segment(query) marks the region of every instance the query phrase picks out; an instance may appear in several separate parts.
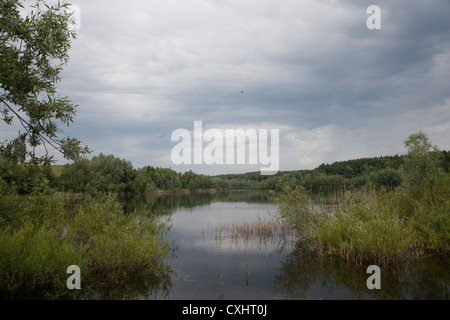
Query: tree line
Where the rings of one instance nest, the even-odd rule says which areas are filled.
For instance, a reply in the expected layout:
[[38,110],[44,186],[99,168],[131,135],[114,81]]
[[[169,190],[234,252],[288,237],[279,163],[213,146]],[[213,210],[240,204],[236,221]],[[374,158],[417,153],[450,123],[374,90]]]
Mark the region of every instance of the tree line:
[[105,155],[101,153],[89,160],[85,159],[69,164],[64,165],[59,176],[54,178],[55,186],[65,191],[93,193],[98,192],[112,192],[122,194],[144,194],[154,192],[160,190],[188,190],[216,188],[218,185],[212,177],[201,174],[196,174],[191,171],[180,173],[170,168],[153,167],[149,165],[137,169],[133,168],[131,162],[124,159],[117,158],[113,155]]
[[[24,163],[5,154],[7,150],[0,149],[0,177],[5,184],[15,188],[20,194],[26,194],[36,190],[50,188],[66,192],[82,193],[111,192],[121,194],[146,194],[158,191],[174,191],[185,190],[194,191],[198,189],[248,189],[273,190],[287,184],[292,185],[301,185],[314,192],[350,189],[370,185],[386,188],[390,190],[402,184],[404,173],[404,155],[387,156],[338,161],[331,164],[321,164],[317,168],[310,170],[281,171],[272,176],[265,176],[257,172],[250,172],[242,174],[229,174],[213,176],[195,173],[191,170],[182,173],[169,168],[154,167],[149,165],[139,168],[134,168],[131,162],[111,155],[100,154],[89,159],[83,158],[68,164],[56,166],[43,165],[37,166]],[[435,151],[441,153],[440,166],[449,173],[450,163],[450,152],[444,151]]]
[[[333,162],[332,164],[321,164],[317,168],[310,170],[281,171],[272,176],[264,176],[259,174],[259,172],[253,172],[242,174],[236,174],[220,175],[215,177],[225,181],[230,185],[246,188],[263,189],[272,190],[277,189],[286,184],[293,185],[301,185],[312,192],[329,191],[357,188],[369,185],[385,188],[391,190],[401,185],[405,172],[405,159],[406,155],[396,155],[394,156],[387,156],[364,158]],[[433,151],[439,154],[439,166],[449,173],[450,163],[450,152],[444,151]]]

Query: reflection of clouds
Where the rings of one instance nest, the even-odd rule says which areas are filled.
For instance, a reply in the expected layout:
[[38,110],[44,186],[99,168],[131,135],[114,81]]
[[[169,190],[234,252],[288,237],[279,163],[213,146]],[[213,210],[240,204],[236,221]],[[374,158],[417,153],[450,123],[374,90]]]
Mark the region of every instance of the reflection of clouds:
[[[207,205],[196,207],[194,211],[190,209],[179,209],[172,216],[172,220],[173,226],[171,230],[171,236],[179,248],[192,248],[204,250],[208,252],[219,253],[223,251],[236,253],[236,254],[252,252],[256,252],[271,253],[291,249],[296,236],[289,234],[281,234],[284,232],[281,228],[277,228],[277,222],[274,217],[277,211],[277,205],[269,203],[252,203],[236,202],[232,203],[218,202]],[[249,228],[257,228],[259,224],[266,224],[269,229],[258,235],[256,230],[252,230],[245,234],[236,229],[243,226],[241,225],[247,223]]]
[[447,278],[448,267],[437,258],[433,258],[422,260],[409,260],[399,261],[397,265],[379,265],[383,271],[382,290],[368,290],[366,282],[369,276],[366,271],[368,265],[345,262],[339,259],[329,259],[318,254],[308,246],[298,242],[294,249],[281,260],[279,271],[274,279],[274,291],[278,293],[280,298],[289,299],[293,298],[300,299],[359,299],[407,300],[412,299],[418,300],[437,299],[449,300],[450,296]]
[[267,254],[276,252],[279,253],[292,250],[295,244],[295,236],[288,239],[279,239],[277,236],[262,240],[256,236],[249,240],[225,238],[217,239],[212,239],[204,238],[203,241],[196,241],[194,244],[195,248],[200,248],[204,250],[217,253],[218,250],[238,254],[244,254],[253,253],[251,254],[262,253]]
[[274,220],[263,220],[260,219],[256,220],[245,221],[228,225],[216,226],[202,231],[202,237],[206,243],[214,244],[214,248],[235,250],[272,252],[282,252],[286,250],[291,250],[296,238],[294,231],[286,224],[282,222]]
[[272,219],[277,210],[277,205],[268,203],[255,203],[235,202],[231,203],[223,202],[216,202],[208,205],[195,207],[195,212],[191,209],[179,209],[174,212],[172,219],[173,226],[172,230],[178,234],[183,234],[183,238],[200,238],[202,229],[218,225],[229,225],[247,220],[254,220],[255,218],[266,219]]

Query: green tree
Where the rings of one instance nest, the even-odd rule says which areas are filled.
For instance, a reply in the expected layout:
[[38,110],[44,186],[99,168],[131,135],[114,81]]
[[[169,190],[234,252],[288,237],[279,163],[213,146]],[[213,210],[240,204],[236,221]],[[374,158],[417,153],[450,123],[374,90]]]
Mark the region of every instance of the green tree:
[[[72,41],[76,36],[72,26],[73,20],[66,3],[59,3],[55,5],[47,5],[43,0],[37,0],[35,5],[31,6],[31,13],[25,16],[20,12],[24,7],[20,0],[1,0],[0,5],[0,110],[3,122],[10,126],[15,120],[19,122],[24,131],[19,133],[16,139],[3,141],[0,146],[2,157],[14,155],[15,160],[23,162],[26,156],[31,164],[48,164],[52,162],[54,156],[49,154],[48,149],[49,145],[63,154],[66,159],[75,160],[88,153],[89,149],[76,138],[64,137],[60,125],[64,124],[68,126],[73,122],[76,106],[66,97],[60,97],[56,85],[61,80],[59,75],[69,58],[68,53]],[[41,145],[46,151],[44,155],[37,155],[37,149]]]
[[375,171],[370,174],[370,181],[374,183],[379,186],[383,186],[392,189],[400,185],[402,181],[402,177],[400,172],[401,171],[390,168],[385,168],[387,169],[383,169]]
[[442,153],[438,150],[437,146],[432,145],[425,133],[421,131],[419,131],[408,136],[408,138],[404,141],[404,145],[408,148],[408,152],[404,160],[404,171],[403,178],[404,186],[413,200],[424,200],[428,194],[432,194],[433,185],[435,181],[443,172],[441,165],[442,161]]

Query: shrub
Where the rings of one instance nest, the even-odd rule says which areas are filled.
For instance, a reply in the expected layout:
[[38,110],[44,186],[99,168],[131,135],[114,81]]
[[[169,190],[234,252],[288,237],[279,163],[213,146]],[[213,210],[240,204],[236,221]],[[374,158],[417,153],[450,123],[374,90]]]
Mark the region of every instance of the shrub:
[[26,221],[22,227],[16,229],[8,228],[2,230],[0,245],[0,289],[5,289],[12,294],[18,291],[31,291],[39,289],[59,288],[63,288],[67,277],[66,270],[69,265],[74,264],[84,267],[81,257],[77,252],[74,244],[69,243],[60,237],[56,229],[50,229],[43,225],[39,226],[34,225],[31,221]]
[[358,191],[353,193],[347,192],[339,207],[335,210],[334,214],[323,220],[317,232],[315,240],[321,253],[334,255],[338,254],[349,259],[358,258],[359,260],[376,259],[386,262],[391,262],[403,256],[408,255],[416,243],[415,232],[405,220],[399,218],[395,213],[391,211],[389,205],[384,201],[382,193]]
[[282,219],[295,228],[299,232],[299,236],[305,237],[310,237],[315,234],[316,230],[319,226],[320,216],[320,212],[316,208],[308,192],[302,185],[296,186],[284,185],[281,190],[272,192],[273,200],[279,205],[279,213]]
[[103,284],[133,276],[146,275],[159,276],[170,272],[166,261],[169,252],[168,225],[149,213],[141,214],[124,214],[115,196],[111,195],[101,195],[95,198],[89,197],[83,200],[66,200],[64,195],[48,191],[44,193],[35,193],[21,197],[13,192],[0,193],[0,291],[7,297],[38,292],[42,297],[45,293],[50,297],[54,297],[67,290],[66,281],[68,276],[66,272],[68,265],[78,265],[82,271],[82,281],[87,287]]
[[165,224],[159,224],[157,217],[148,213],[139,215],[124,215],[121,206],[112,195],[99,199],[87,198],[80,204],[79,209],[68,229],[67,238],[85,248],[84,257],[88,264],[89,272],[102,280],[116,280],[125,278],[129,276],[143,274],[158,274],[164,272],[164,259],[168,254],[169,242],[166,236],[167,229]]
[[[445,174],[440,167],[440,155],[436,147],[432,146],[422,131],[409,136],[405,143],[409,149],[403,170],[403,181],[401,186],[388,193],[382,189],[377,191],[373,188],[346,192],[333,209],[325,208],[318,210],[312,203],[311,199],[303,187],[285,187],[275,194],[274,199],[279,205],[280,216],[299,230],[306,231],[302,236],[315,244],[317,251],[323,254],[336,255],[350,259],[356,258],[360,260],[374,257],[384,261],[391,262],[402,257],[417,257],[432,254],[447,255],[450,247],[450,174]],[[372,179],[381,184],[399,183],[397,171],[390,169],[386,169],[372,175]]]

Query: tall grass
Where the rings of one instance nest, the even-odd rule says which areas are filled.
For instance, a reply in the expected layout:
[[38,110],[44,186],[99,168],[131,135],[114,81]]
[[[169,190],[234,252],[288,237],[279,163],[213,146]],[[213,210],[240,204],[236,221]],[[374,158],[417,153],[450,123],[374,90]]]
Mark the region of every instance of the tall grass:
[[442,256],[447,256],[450,250],[450,173],[445,173],[440,166],[440,154],[430,142],[424,133],[420,131],[410,135],[404,143],[409,149],[403,170],[403,181],[400,187],[388,192],[369,187],[350,192],[346,192],[331,206],[315,206],[311,196],[302,186],[284,186],[279,191],[274,193],[274,200],[278,203],[280,216],[297,229],[302,240],[311,242],[320,254],[344,257],[348,260],[362,261],[368,259],[376,259],[389,263],[405,257],[423,257],[430,254]]
[[[359,190],[345,193],[334,206],[315,206],[304,187],[300,186],[294,188],[286,187],[275,194],[274,199],[279,205],[279,215],[299,231],[299,240],[311,243],[319,254],[327,256],[336,256],[361,263],[367,260],[375,260],[385,263],[392,263],[406,257],[423,257],[429,254],[448,255],[450,239],[450,221],[448,200],[433,209],[427,208],[423,205],[416,205],[414,213],[407,217],[403,216],[402,212],[399,208],[404,197],[401,190],[394,192],[377,191],[373,188]],[[298,201],[303,201],[300,205]]]
[[68,276],[66,272],[68,265],[78,265],[82,273],[82,286],[86,287],[107,284],[133,276],[146,275],[158,276],[169,272],[167,261],[169,250],[169,241],[167,235],[170,226],[150,213],[142,214],[124,214],[115,196],[105,195],[69,203],[64,196],[58,193],[48,191],[44,193],[37,193],[21,197],[13,192],[2,192],[0,196],[0,291],[4,297],[11,297],[17,294],[37,292],[51,297],[67,291],[66,282]]
[[419,255],[421,250],[417,250],[417,234],[412,225],[397,215],[385,199],[383,191],[378,192],[373,189],[345,193],[343,198],[332,214],[326,215],[321,215],[320,222],[313,235],[319,251],[323,254],[333,255],[338,254],[343,257],[361,262],[366,259],[388,262],[396,260],[407,255]]
[[236,222],[229,225],[223,225],[210,229],[209,226],[206,230],[202,230],[202,237],[205,238],[209,237],[218,240],[223,237],[228,238],[234,241],[241,241],[247,242],[253,239],[263,242],[274,238],[281,239],[286,239],[294,235],[294,231],[290,225],[283,221],[265,220],[259,219],[255,221],[244,221],[237,223]]
[[295,243],[295,231],[291,225],[281,220],[266,220],[259,218],[252,221],[244,220],[240,222],[234,222],[231,224],[219,225],[212,227],[208,226],[206,229],[202,229],[201,235],[204,240],[213,239],[219,247],[225,245],[248,248],[267,251],[268,250],[275,252],[282,252],[287,249],[292,248]]

